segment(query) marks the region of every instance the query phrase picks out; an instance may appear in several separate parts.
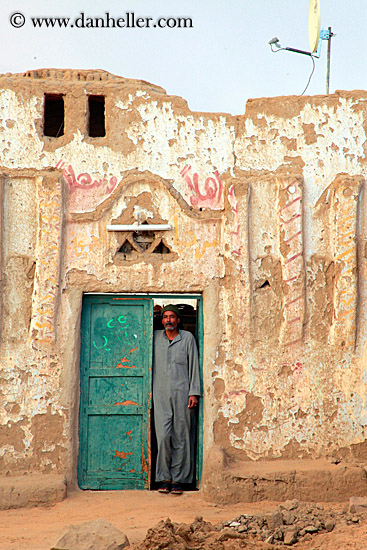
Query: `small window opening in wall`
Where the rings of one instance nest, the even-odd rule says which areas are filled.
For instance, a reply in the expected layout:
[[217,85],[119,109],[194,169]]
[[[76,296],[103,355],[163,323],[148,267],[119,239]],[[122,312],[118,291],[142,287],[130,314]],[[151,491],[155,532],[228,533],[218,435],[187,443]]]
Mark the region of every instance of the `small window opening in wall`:
[[262,284],[261,284],[259,288],[262,288],[260,289],[270,287],[270,284],[268,280],[264,280],[266,281]]
[[44,99],[44,127],[43,132],[45,136],[54,137],[58,137],[64,135],[64,99],[62,95],[50,94],[45,94]]
[[89,115],[88,124],[88,135],[91,137],[103,137],[106,135],[105,128],[105,96],[88,96],[88,111]]

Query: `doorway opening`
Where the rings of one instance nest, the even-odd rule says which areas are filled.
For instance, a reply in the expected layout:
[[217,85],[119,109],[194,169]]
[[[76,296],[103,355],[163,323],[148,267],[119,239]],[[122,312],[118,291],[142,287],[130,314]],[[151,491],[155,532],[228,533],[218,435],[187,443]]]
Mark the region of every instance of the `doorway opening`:
[[[198,344],[201,385],[203,389],[202,376],[203,338],[202,299],[200,294],[192,295],[174,294],[102,294],[88,293],[83,296],[81,323],[80,384],[78,477],[79,488],[96,490],[147,489],[156,489],[155,474],[156,448],[152,409],[152,384],[153,328],[162,329],[160,311],[165,304],[174,303],[180,310],[181,327],[193,333]],[[194,490],[199,487],[202,467],[202,399],[200,399],[197,414],[195,480],[186,490]]]
[[[159,330],[163,330],[161,312],[162,308],[169,304],[175,305],[179,309],[180,315],[179,314],[180,321],[178,328],[192,333],[195,338],[197,344],[199,355],[201,386],[201,390],[203,394],[202,379],[202,342],[201,297],[182,295],[153,296],[153,331]],[[195,453],[193,482],[189,484],[182,484],[184,491],[193,491],[198,490],[201,474],[202,444],[201,446],[202,436],[202,399],[199,399],[199,405],[195,411],[195,438],[194,453]],[[154,418],[154,405],[152,404],[151,414],[150,431],[150,490],[157,490],[159,485],[155,479],[155,475],[157,452],[157,442],[155,433]]]

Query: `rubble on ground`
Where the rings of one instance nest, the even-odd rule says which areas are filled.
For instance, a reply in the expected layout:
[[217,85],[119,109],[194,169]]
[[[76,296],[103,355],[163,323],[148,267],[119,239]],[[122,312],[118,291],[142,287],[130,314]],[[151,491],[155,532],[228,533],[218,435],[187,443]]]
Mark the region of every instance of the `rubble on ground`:
[[[224,524],[223,528],[231,529],[239,533],[249,534],[270,544],[278,544],[293,545],[301,539],[308,538],[317,533],[324,532],[329,532],[333,530],[337,522],[343,518],[347,519],[348,514],[343,514],[325,510],[323,506],[316,504],[310,504],[300,503],[296,500],[291,500],[279,505],[276,511],[262,515],[249,515],[245,514],[238,517],[232,521]],[[349,513],[351,522],[356,516]]]
[[[243,514],[230,521],[215,525],[205,521],[199,515],[192,524],[180,524],[174,523],[169,519],[162,521],[153,529],[149,529],[146,538],[135,550],[191,550],[195,549],[220,550],[245,548],[253,548],[252,543],[262,543],[262,548],[273,548],[277,546],[291,546],[301,541],[311,540],[314,535],[333,531],[336,525],[357,525],[366,517],[362,511],[358,513],[350,511],[351,507],[346,507],[342,512],[328,509],[319,504],[309,504],[293,500],[282,503],[274,512],[254,515]],[[227,546],[228,540],[232,543]]]

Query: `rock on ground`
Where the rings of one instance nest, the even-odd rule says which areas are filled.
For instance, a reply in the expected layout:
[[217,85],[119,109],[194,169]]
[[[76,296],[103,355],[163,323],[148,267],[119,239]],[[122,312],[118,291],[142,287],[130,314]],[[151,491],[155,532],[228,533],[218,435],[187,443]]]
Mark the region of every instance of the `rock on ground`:
[[349,512],[353,514],[354,513],[360,513],[367,512],[367,497],[358,497],[354,496],[350,498],[349,503]]
[[58,541],[50,550],[121,550],[129,546],[129,541],[125,534],[117,529],[103,518],[98,520],[87,522],[77,525],[70,525],[62,536]]

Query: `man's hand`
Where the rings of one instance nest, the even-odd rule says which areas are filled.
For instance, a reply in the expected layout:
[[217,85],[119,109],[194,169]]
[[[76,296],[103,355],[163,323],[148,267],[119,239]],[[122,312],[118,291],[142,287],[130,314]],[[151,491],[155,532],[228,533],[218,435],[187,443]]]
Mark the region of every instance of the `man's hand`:
[[199,401],[198,397],[193,395],[191,396],[189,396],[188,407],[190,409],[196,407]]

